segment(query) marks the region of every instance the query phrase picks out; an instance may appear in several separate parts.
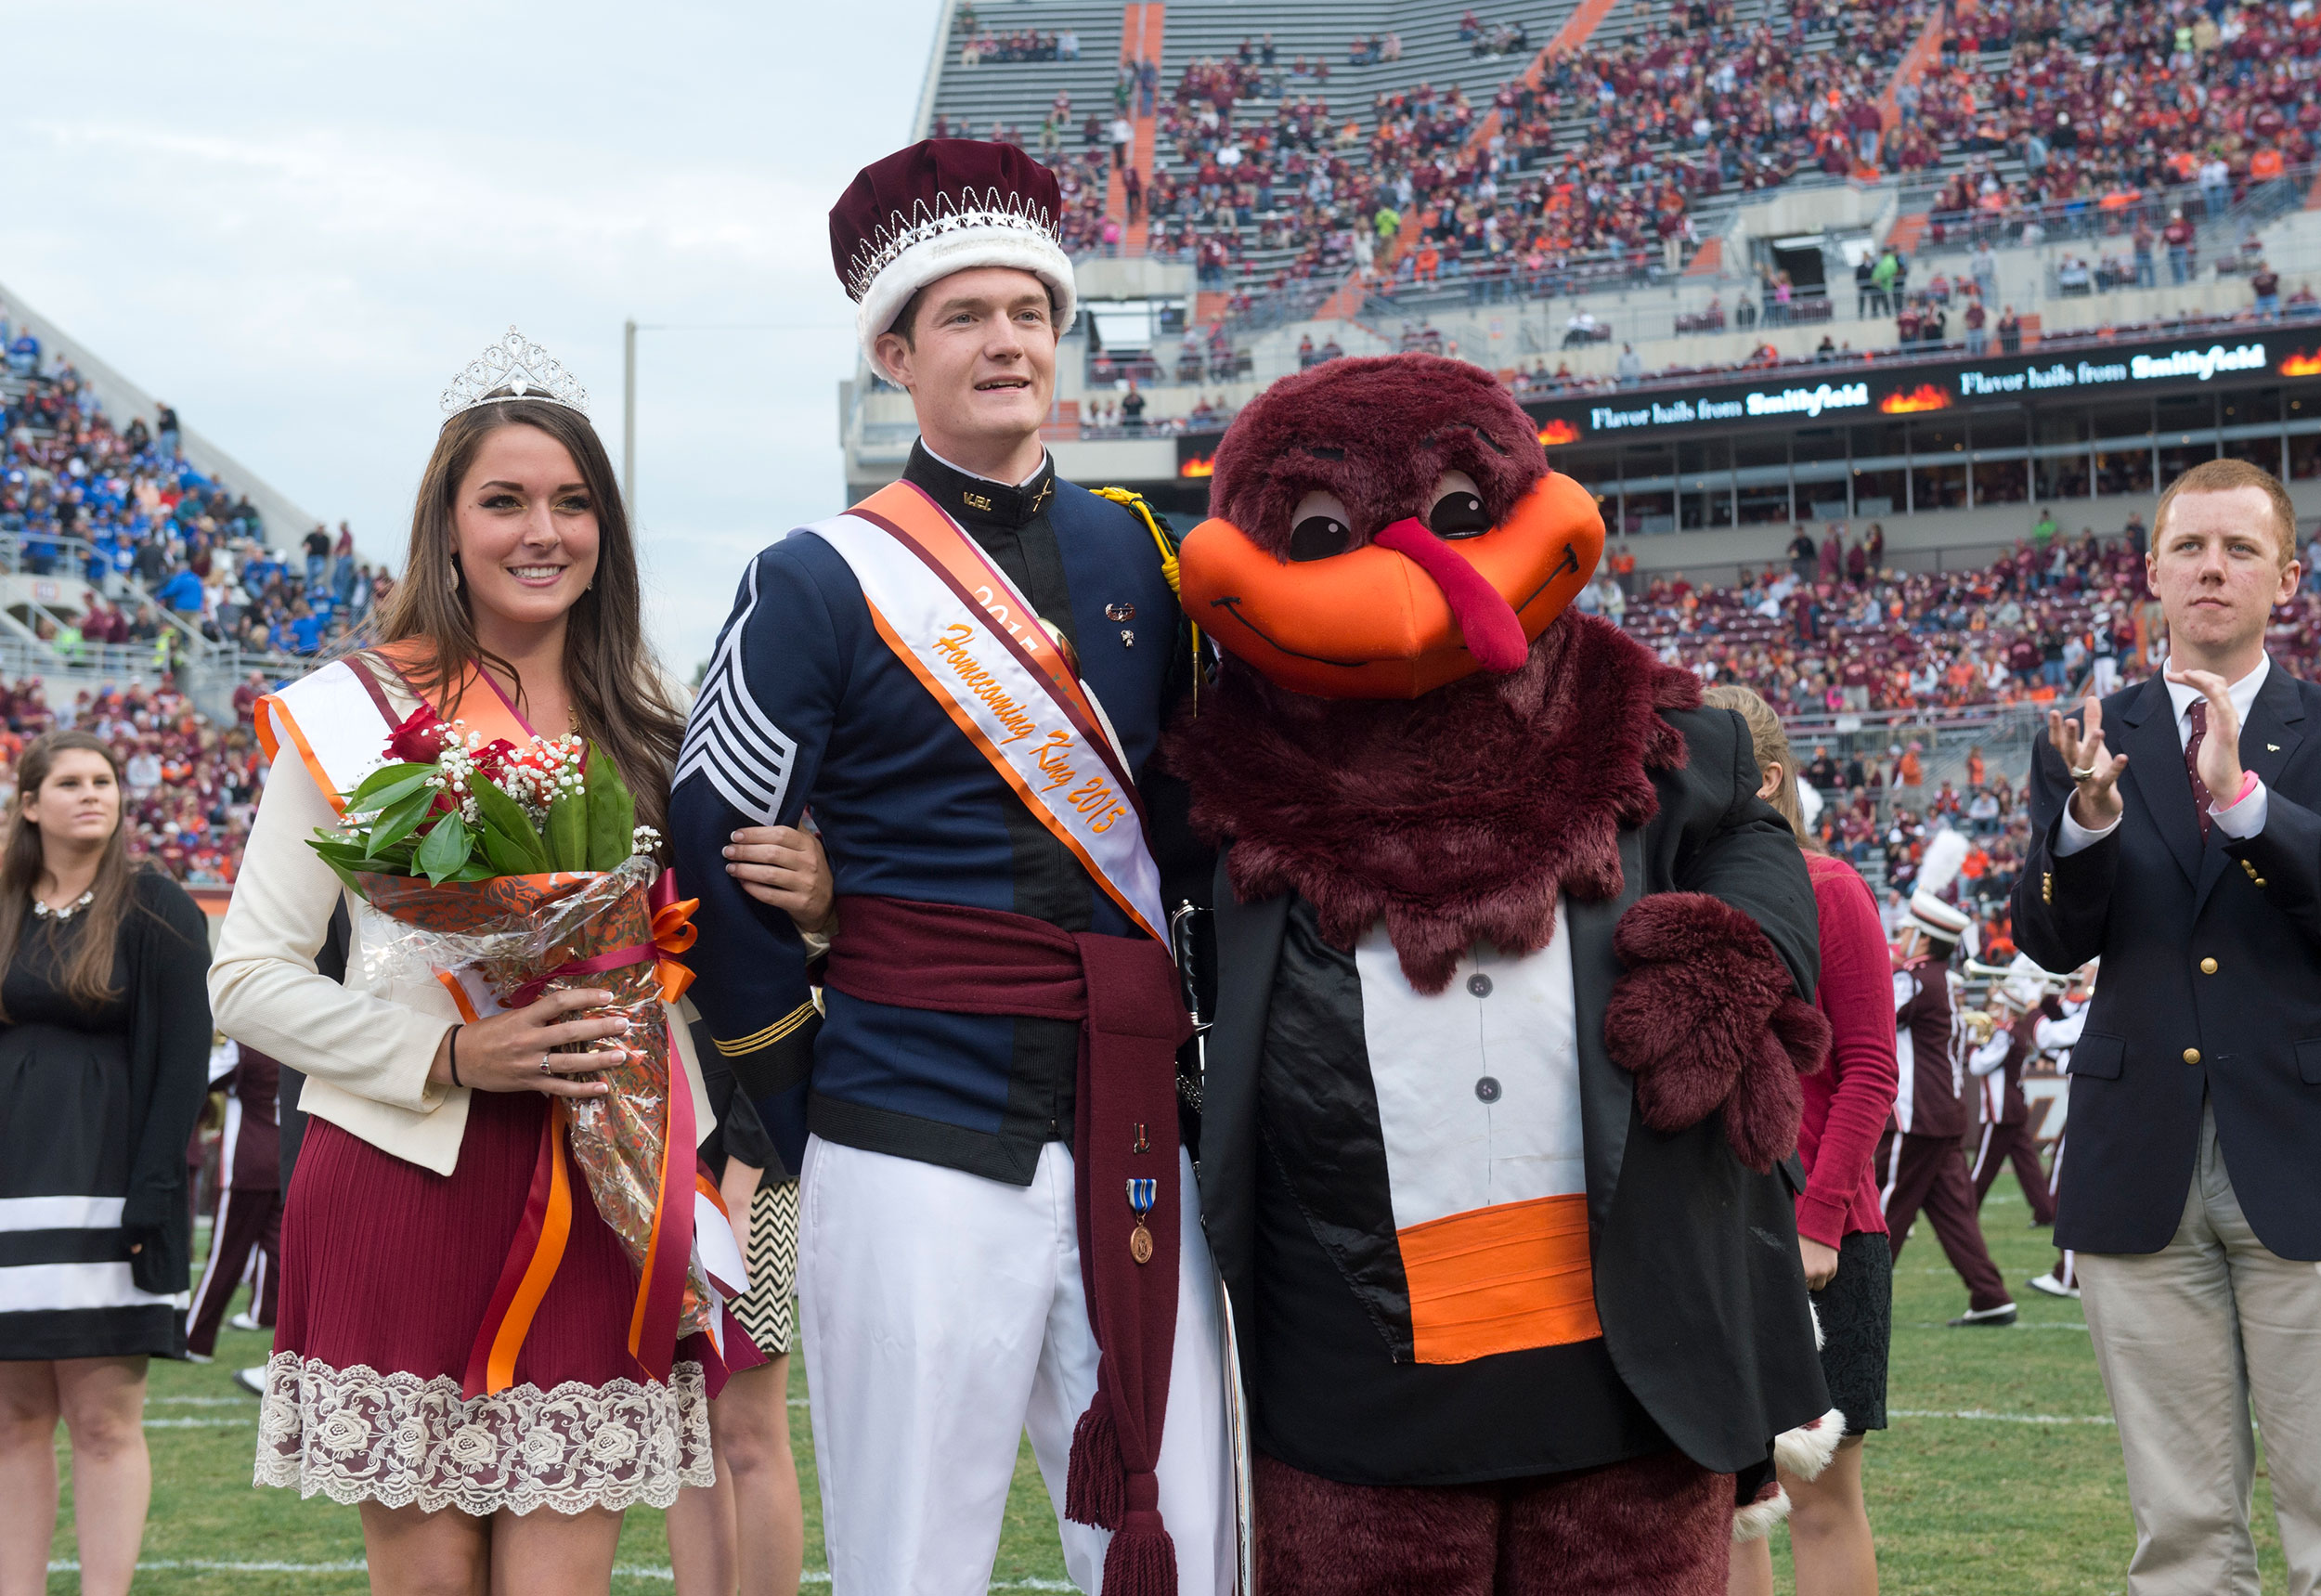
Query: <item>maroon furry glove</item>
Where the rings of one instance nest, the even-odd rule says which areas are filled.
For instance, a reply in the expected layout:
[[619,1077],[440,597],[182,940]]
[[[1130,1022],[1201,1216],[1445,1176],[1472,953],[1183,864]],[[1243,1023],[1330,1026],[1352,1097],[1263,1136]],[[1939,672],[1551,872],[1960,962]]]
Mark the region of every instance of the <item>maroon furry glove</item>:
[[1819,1070],[1828,1051],[1831,1029],[1817,1008],[1795,997],[1790,974],[1762,929],[1745,915],[1707,894],[1671,892],[1644,896],[1620,918],[1614,949],[1627,969],[1615,985],[1605,1014],[1605,1045],[1612,1059],[1636,1075],[1637,1099],[1647,1125],[1666,1133],[1687,1129],[1722,1107],[1729,1141],[1745,1166],[1763,1174],[1795,1148],[1803,1109],[1798,1075]]

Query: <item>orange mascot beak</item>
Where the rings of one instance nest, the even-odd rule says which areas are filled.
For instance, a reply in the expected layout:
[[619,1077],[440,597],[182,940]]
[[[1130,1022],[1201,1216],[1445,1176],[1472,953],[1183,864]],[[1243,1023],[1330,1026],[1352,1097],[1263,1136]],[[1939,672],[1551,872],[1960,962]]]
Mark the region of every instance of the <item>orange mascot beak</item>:
[[1333,699],[1412,699],[1485,668],[1501,674],[1520,668],[1531,645],[1589,581],[1601,552],[1605,530],[1594,497],[1569,477],[1549,473],[1530,489],[1498,526],[1477,536],[1447,542],[1413,519],[1393,524],[1362,548],[1317,560],[1291,564],[1264,551],[1233,523],[1212,517],[1186,537],[1179,554],[1184,612],[1229,653],[1290,692]]

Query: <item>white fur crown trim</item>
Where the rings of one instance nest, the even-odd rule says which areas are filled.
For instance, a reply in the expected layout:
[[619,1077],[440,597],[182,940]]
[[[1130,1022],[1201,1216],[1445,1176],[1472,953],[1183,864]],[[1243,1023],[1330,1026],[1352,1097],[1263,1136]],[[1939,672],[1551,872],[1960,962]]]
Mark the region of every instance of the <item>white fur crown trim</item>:
[[1038,230],[995,227],[956,228],[927,235],[901,251],[878,270],[862,293],[857,310],[858,342],[875,370],[880,370],[875,350],[877,337],[888,331],[913,294],[932,283],[958,272],[992,266],[1027,271],[1039,278],[1051,291],[1057,338],[1069,331],[1076,316],[1077,293],[1070,259],[1055,240]]

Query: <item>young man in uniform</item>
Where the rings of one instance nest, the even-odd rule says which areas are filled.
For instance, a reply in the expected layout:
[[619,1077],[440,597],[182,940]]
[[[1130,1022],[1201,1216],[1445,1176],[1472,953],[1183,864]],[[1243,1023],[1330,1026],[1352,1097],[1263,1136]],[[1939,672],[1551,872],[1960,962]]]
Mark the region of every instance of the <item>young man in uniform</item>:
[[[901,480],[849,512],[777,541],[750,565],[697,700],[675,775],[670,824],[687,892],[700,896],[694,995],[714,1041],[802,1178],[799,1292],[826,1545],[836,1592],[981,1593],[989,1581],[1020,1437],[1027,1428],[1057,1512],[1069,1574],[1081,1589],[1195,1596],[1231,1589],[1237,1558],[1214,1279],[1178,1134],[1174,1052],[1187,1032],[1138,782],[1178,682],[1178,612],[1154,532],[1127,509],[1059,479],[1040,438],[1075,299],[1055,176],[1012,146],[938,138],[866,167],[831,214],[832,248],[867,357],[912,397],[921,435]],[[731,872],[756,869],[757,827],[802,826],[810,811],[836,884],[836,927],[818,1013],[799,936]]]
[[1922,887],[1911,898],[1894,979],[1899,1084],[1892,1120],[1877,1152],[1881,1199],[1897,1260],[1922,1207],[1950,1261],[1970,1291],[1968,1312],[1948,1322],[1953,1327],[2013,1324],[2017,1310],[1984,1245],[1961,1143],[1969,1124],[1964,1087],[1964,1031],[1954,1009],[1949,966],[1957,942],[1969,923],[1966,915]]

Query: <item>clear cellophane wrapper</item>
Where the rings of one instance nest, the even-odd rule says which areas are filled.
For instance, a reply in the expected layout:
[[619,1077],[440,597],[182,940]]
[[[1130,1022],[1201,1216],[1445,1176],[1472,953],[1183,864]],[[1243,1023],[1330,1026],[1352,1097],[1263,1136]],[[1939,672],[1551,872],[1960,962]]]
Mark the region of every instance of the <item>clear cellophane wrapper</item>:
[[[363,967],[375,991],[393,981],[435,983],[439,972],[466,977],[511,1008],[525,986],[548,977],[537,995],[576,988],[609,991],[614,1001],[586,1017],[627,1019],[626,1061],[590,1076],[611,1087],[601,1098],[551,1098],[567,1131],[567,1145],[600,1213],[642,1274],[646,1265],[668,1149],[668,1090],[690,1090],[676,1062],[654,957],[586,974],[551,974],[565,965],[654,943],[649,891],[659,867],[640,854],[611,872],[528,875],[432,886],[422,877],[357,875],[364,903],[360,938]],[[679,1335],[708,1332],[712,1301],[696,1250],[690,1261]],[[691,1217],[692,1180],[683,1181],[686,1213],[669,1220]],[[606,1044],[583,1043],[556,1049],[575,1053]]]

